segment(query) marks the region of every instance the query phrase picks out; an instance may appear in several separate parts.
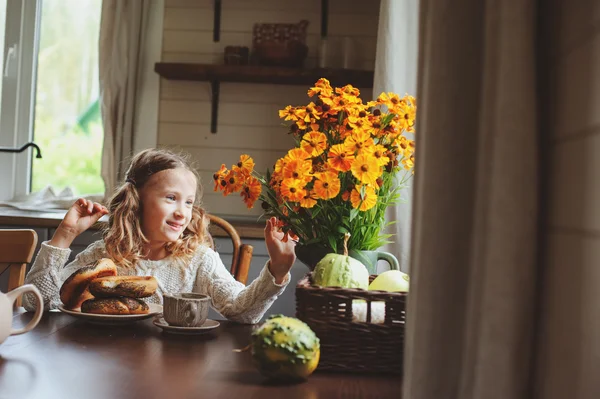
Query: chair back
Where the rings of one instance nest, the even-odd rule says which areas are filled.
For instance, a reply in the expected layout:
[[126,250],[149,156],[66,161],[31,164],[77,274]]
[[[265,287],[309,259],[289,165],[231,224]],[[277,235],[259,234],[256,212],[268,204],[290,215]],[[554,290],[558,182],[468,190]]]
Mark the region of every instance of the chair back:
[[[246,284],[253,252],[253,246],[246,244],[242,244],[239,234],[236,230],[230,223],[223,219],[214,215],[208,214],[208,217],[212,226],[216,226],[225,232],[231,239],[233,246],[233,259],[230,271],[236,280]],[[209,235],[211,246],[214,250],[214,239]]]
[[[9,269],[8,292],[24,284],[26,265],[31,262],[38,240],[37,234],[34,230],[24,229],[0,229],[0,274]],[[21,297],[14,302],[17,307],[21,306]]]

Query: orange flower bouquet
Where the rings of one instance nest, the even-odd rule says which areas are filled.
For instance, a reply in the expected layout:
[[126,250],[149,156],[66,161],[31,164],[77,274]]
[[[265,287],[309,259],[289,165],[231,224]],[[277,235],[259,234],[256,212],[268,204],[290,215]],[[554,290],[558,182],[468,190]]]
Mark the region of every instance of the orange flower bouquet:
[[400,201],[399,191],[414,172],[414,140],[407,137],[403,133],[414,133],[416,106],[414,97],[408,95],[402,98],[393,93],[383,93],[374,101],[363,103],[359,96],[359,90],[349,85],[333,89],[327,79],[320,79],[308,92],[308,96],[316,99],[305,106],[288,106],[279,112],[280,117],[290,122],[289,131],[297,145],[276,162],[272,171],[267,170],[266,175],[255,173],[253,159],[247,155],[241,155],[239,162],[228,169],[224,165],[214,174],[215,190],[227,195],[238,192],[248,207],[252,208],[256,200],[261,200],[265,216],[276,216],[287,238],[297,240],[299,246],[309,246],[336,253],[342,252],[345,232],[351,233],[348,250],[374,250],[388,242],[390,235],[384,233],[386,208]]

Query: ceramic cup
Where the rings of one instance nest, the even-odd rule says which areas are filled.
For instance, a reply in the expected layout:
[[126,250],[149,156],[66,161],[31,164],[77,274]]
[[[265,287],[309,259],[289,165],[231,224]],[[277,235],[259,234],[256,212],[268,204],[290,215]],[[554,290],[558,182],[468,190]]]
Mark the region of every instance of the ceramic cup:
[[[0,291],[0,343],[2,343],[8,336],[22,334],[30,331],[37,325],[41,318],[44,307],[42,297],[38,289],[34,285],[28,284],[19,287],[5,294]],[[35,313],[32,319],[24,328],[16,329],[12,328],[13,308],[14,301],[21,295],[28,292],[33,294],[37,300],[37,305]]]
[[163,297],[164,302],[163,307],[163,316],[166,322],[171,326],[188,327],[199,327],[203,325],[207,318],[210,304],[210,297],[206,295],[193,293],[182,293],[178,294],[165,294]]

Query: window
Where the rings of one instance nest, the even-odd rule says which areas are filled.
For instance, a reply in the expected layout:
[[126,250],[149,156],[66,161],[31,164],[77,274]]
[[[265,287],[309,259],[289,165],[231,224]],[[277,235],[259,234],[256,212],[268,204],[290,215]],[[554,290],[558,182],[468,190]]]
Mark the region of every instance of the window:
[[105,192],[100,174],[103,134],[100,113],[98,71],[98,42],[102,0],[0,0],[0,8],[6,11],[5,25],[0,25],[0,32],[5,34],[3,58],[4,73],[0,111],[0,124],[3,132],[12,132],[13,142],[7,144],[5,139],[0,145],[21,146],[32,139],[41,148],[42,159],[35,158],[35,152],[15,155],[14,195],[25,194],[51,185],[57,192],[69,186],[76,195],[97,194]]
[[60,189],[71,186],[77,195],[102,193],[104,188],[100,173],[103,134],[100,113],[98,71],[98,43],[101,9],[101,0],[42,0],[37,58],[37,76],[35,88],[35,112],[33,138],[44,151],[43,158],[33,163],[32,172],[32,191],[38,191],[48,185]]

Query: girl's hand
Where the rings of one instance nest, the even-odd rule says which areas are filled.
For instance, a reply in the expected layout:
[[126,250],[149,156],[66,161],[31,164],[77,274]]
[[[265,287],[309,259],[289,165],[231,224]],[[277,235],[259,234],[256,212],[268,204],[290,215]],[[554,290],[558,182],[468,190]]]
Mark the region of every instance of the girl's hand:
[[266,245],[270,258],[270,264],[269,269],[271,273],[275,278],[277,284],[281,284],[295,261],[296,257],[294,249],[296,243],[289,239],[287,242],[283,242],[284,233],[278,230],[276,226],[277,222],[276,218],[272,216],[267,222],[264,232]]
[[69,248],[73,240],[80,234],[87,230],[103,216],[108,213],[107,208],[98,203],[81,198],[73,204],[61,222],[49,244],[61,248]]

